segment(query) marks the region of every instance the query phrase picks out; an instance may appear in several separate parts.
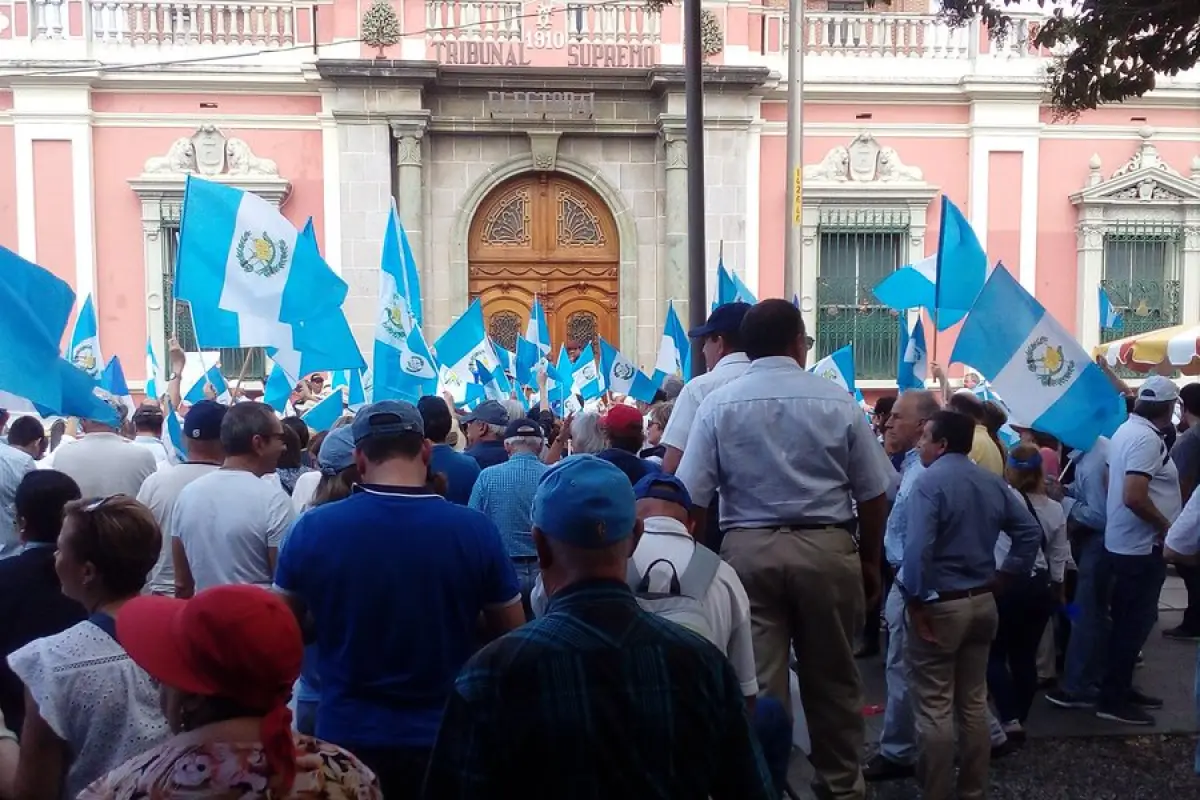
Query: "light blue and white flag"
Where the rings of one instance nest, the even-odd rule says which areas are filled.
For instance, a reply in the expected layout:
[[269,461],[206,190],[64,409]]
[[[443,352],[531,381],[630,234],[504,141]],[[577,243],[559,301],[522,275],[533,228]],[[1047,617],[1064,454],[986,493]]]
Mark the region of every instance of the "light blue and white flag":
[[173,449],[178,463],[183,463],[187,461],[187,453],[180,415],[168,400],[165,425],[168,442]]
[[599,372],[595,359],[593,350],[590,344],[585,346],[579,357],[572,365],[572,393],[581,395],[585,401],[598,398],[603,394],[605,388],[602,377]]
[[800,309],[800,300],[797,292],[793,294],[792,302],[793,306],[798,310]]
[[68,284],[44,269],[22,258],[6,248],[0,247],[0,334],[0,389],[36,405],[53,406],[61,403],[64,390],[59,366],[61,341],[76,297]]
[[297,381],[292,380],[278,363],[273,363],[264,387],[263,402],[271,407],[279,414],[286,414],[290,406],[291,393]]
[[98,332],[98,325],[93,303],[92,296],[88,295],[83,304],[76,319],[71,341],[69,356],[71,362],[94,378],[98,380],[106,365],[101,354]]
[[538,346],[523,336],[518,336],[516,344],[516,352],[514,358],[514,377],[519,385],[536,389],[538,385],[536,371],[540,363],[544,361],[544,354],[539,350]]
[[342,416],[344,412],[344,402],[343,393],[334,391],[307,411],[301,418],[310,429],[319,432],[329,430]]
[[150,338],[148,338],[146,348],[146,378],[144,394],[148,400],[157,401],[160,396],[160,387],[165,390],[166,384],[165,377],[161,370]]
[[504,394],[506,398],[513,394],[513,386],[509,376],[513,371],[513,354],[489,337],[489,341],[497,360],[498,367],[491,372],[498,386]]
[[439,381],[444,390],[449,391],[458,405],[467,401],[466,386],[472,382],[478,363],[492,372],[499,364],[486,332],[481,305],[478,299],[438,338],[435,347],[440,364]]
[[661,385],[661,381],[671,375],[680,376],[685,382],[691,378],[692,371],[690,342],[671,301],[669,305],[656,362],[654,379]]
[[554,365],[547,364],[547,391],[552,409],[558,416],[565,416],[581,409],[582,407],[573,389],[574,367],[564,345],[560,345],[560,349],[557,361]]
[[717,292],[716,301],[712,304],[712,309],[725,304],[735,302],[744,302],[752,305],[758,302],[754,294],[735,272],[726,269],[723,263],[723,257],[721,257],[718,264],[717,281]]
[[130,419],[136,408],[126,381],[122,367],[118,357],[114,355],[108,362],[99,379],[99,389],[106,393],[127,409],[126,420]]
[[653,380],[647,376],[639,369],[635,375],[627,394],[636,400],[649,404],[653,403],[659,387],[655,384]]
[[228,405],[232,404],[232,397],[224,377],[220,369],[220,365],[216,364],[209,368],[187,391],[183,398],[185,403],[194,404],[206,399],[205,386],[212,385],[216,402]]
[[951,201],[943,194],[937,253],[932,256],[897,270],[875,287],[874,293],[882,303],[898,310],[920,307],[926,308],[935,320],[937,331],[946,330],[961,321],[967,314],[987,279],[987,257],[968,221]]
[[809,371],[831,381],[845,389],[848,393],[853,394],[857,391],[855,379],[853,345],[846,345],[817,362]]
[[406,399],[412,401],[437,390],[437,366],[425,340],[419,318],[419,285],[413,285],[417,272],[408,238],[393,204],[383,242],[380,277],[380,305],[375,330],[373,372],[373,402],[388,399]]
[[534,300],[526,330],[525,339],[536,346],[543,357],[548,356],[551,346],[546,315],[539,297],[535,295]]
[[1036,430],[1055,436],[1068,446],[1087,451],[1098,436],[1110,435],[1125,417],[1114,386],[1078,343],[1005,269],[995,269],[958,334],[951,361],[972,364],[1005,399],[1013,417],[1025,421]]
[[476,364],[475,382],[484,388],[485,398],[502,402],[508,399],[508,394],[501,386],[498,379],[500,368],[498,366],[494,372],[481,364]]
[[244,336],[241,345],[279,345],[279,336],[270,330],[273,326],[294,324],[319,317],[342,306],[348,287],[320,257],[315,238],[301,234],[272,204],[250,192],[189,176],[186,184],[177,258],[176,297],[189,302],[193,310],[222,311],[237,313],[242,330],[253,338],[272,337],[270,341],[246,341]]
[[640,371],[633,363],[618,350],[601,337],[600,341],[601,361],[601,373],[608,391],[625,395],[630,395],[633,384]]
[[910,389],[924,389],[928,370],[927,352],[922,320],[918,315],[910,335],[905,314],[901,314],[899,319],[900,335],[899,361],[897,383],[900,392]]
[[363,385],[361,370],[339,370],[332,373],[331,382],[331,388],[335,391],[340,391],[344,394],[347,407],[350,411],[356,411],[366,403],[366,397]]
[[1109,295],[1103,286],[1098,286],[1101,327],[1104,330],[1115,330],[1123,328],[1123,316],[1113,305]]

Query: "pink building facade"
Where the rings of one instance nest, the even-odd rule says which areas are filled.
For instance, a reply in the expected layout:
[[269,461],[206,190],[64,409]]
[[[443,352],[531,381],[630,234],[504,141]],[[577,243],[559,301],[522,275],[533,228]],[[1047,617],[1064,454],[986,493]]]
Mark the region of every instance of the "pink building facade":
[[[573,3],[508,0],[393,0],[401,41],[381,51],[361,43],[359,1],[0,0],[0,243],[54,271],[96,304],[103,352],[120,356],[133,385],[140,385],[145,342],[189,337],[187,311],[169,300],[179,213],[186,175],[198,174],[261,193],[301,227],[310,216],[327,259],[351,287],[345,310],[367,354],[376,316],[380,249],[389,207],[395,202],[421,267],[427,331],[435,337],[476,297],[497,340],[510,345],[536,293],[546,301],[554,340],[602,335],[646,367],[654,362],[669,299],[687,320],[687,171],[681,10],[648,11],[638,2]],[[966,213],[993,261],[999,261],[1087,346],[1116,334],[1100,329],[1098,289],[1102,284],[1129,321],[1124,333],[1184,322],[1200,323],[1200,73],[1165,78],[1147,97],[1061,121],[1043,104],[1042,77],[1051,57],[1028,43],[1037,18],[1022,19],[1008,41],[994,42],[978,27],[951,29],[907,1],[892,12],[857,11],[855,2],[812,3],[806,17],[802,207],[786,203],[786,10],[768,2],[706,2],[706,230],[711,288],[719,257],[763,298],[794,284],[822,354],[854,341],[861,384],[874,389],[894,385],[898,317],[877,305],[869,289],[889,272],[936,250],[939,197],[946,194]],[[792,223],[803,228],[803,258],[787,278],[782,241]],[[953,329],[937,338],[941,361],[951,353]],[[236,376],[243,358],[228,352],[222,366]]]

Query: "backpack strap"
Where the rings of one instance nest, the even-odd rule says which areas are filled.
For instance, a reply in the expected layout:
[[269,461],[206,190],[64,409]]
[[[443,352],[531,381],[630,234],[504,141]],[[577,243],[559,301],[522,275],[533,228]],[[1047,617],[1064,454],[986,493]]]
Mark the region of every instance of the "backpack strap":
[[701,544],[697,543],[691,559],[680,580],[682,594],[697,600],[703,600],[716,575],[722,560],[715,552]]
[[680,578],[673,563],[665,558],[658,559],[649,564],[644,574],[639,576],[634,561],[631,557],[628,566],[627,576],[631,589],[637,594],[650,594],[650,580],[653,569],[660,563],[665,564],[671,569],[672,575],[669,586],[669,595],[681,595],[681,587]]

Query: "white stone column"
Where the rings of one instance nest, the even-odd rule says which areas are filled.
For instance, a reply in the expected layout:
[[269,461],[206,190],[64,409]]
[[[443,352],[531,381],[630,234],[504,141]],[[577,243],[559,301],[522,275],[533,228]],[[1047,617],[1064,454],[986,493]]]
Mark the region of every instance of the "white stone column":
[[411,121],[391,121],[391,127],[396,149],[396,202],[398,214],[407,234],[412,251],[417,261],[423,287],[427,282],[427,269],[424,244],[424,185],[423,153],[424,135],[426,124],[424,120]]
[[1095,218],[1093,210],[1085,210],[1077,227],[1077,338],[1087,352],[1100,343],[1099,293],[1097,289],[1103,277],[1104,247],[1104,227],[1101,219]]
[[688,318],[688,247],[687,166],[686,138],[669,131],[666,135],[665,184],[666,203],[665,254],[662,291],[665,299],[673,300],[676,313],[686,327]]

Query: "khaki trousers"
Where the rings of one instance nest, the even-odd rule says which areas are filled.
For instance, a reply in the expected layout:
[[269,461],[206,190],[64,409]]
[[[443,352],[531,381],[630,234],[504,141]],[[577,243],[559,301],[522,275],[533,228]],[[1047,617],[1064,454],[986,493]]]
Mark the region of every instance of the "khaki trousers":
[[[906,654],[909,667],[918,745],[917,774],[924,800],[982,800],[987,794],[990,753],[989,715],[986,680],[989,651],[998,626],[998,615],[993,594],[982,595],[927,605],[936,644],[928,642],[918,636],[910,620]],[[955,751],[955,717],[958,725],[959,772],[956,785],[954,773]]]
[[789,528],[729,530],[720,552],[741,578],[749,599],[758,680],[761,692],[779,700],[790,713],[789,678],[790,649],[795,648],[800,691],[812,742],[811,764],[836,799],[862,800],[866,793],[859,760],[864,738],[861,680],[853,654],[853,638],[863,624],[865,604],[860,561],[853,538],[845,529],[800,530]]

